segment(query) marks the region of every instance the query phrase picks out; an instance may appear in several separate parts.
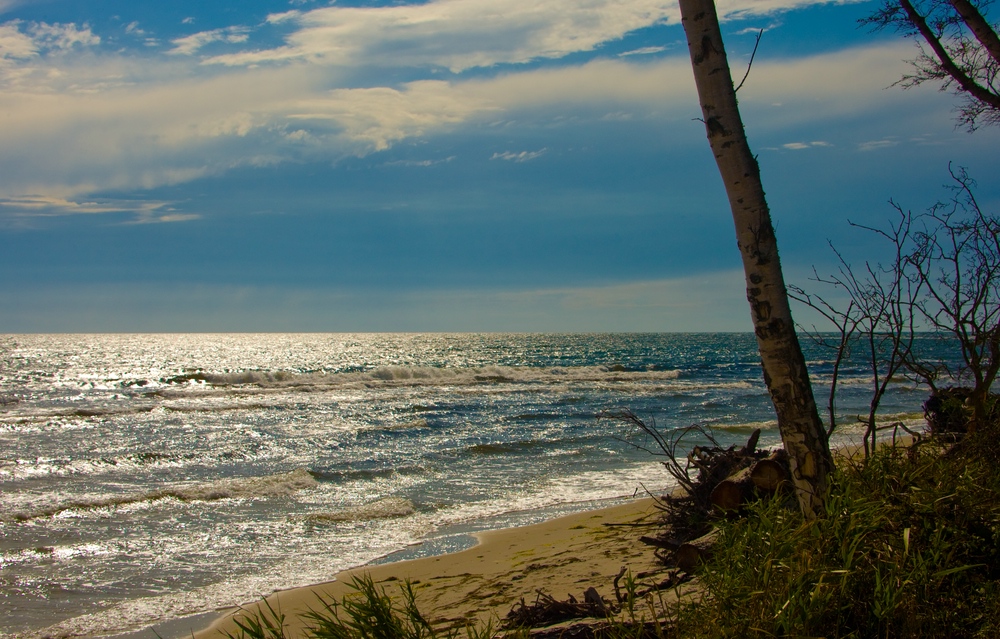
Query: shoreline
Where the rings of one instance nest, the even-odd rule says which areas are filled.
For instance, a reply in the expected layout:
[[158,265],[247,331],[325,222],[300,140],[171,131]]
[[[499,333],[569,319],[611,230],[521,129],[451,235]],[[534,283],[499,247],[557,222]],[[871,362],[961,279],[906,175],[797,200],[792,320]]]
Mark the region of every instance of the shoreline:
[[[155,632],[166,638],[192,635],[194,639],[221,639],[225,632],[237,632],[233,617],[242,611],[257,612],[264,601],[285,615],[288,637],[302,637],[305,624],[302,615],[319,606],[319,598],[339,600],[350,591],[352,578],[366,574],[393,595],[406,579],[413,585],[418,606],[433,624],[445,626],[500,619],[522,598],[531,602],[539,590],[560,599],[571,594],[581,600],[585,590],[593,585],[606,600],[613,600],[612,582],[623,565],[634,573],[665,573],[667,569],[656,561],[653,548],[638,541],[644,523],[654,521],[659,513],[652,498],[646,497],[595,510],[583,511],[524,526],[470,533],[478,543],[462,550],[416,558],[370,563],[337,573],[330,581],[277,592],[240,608],[189,617],[139,631],[102,637],[102,639],[137,639]],[[210,614],[216,618],[207,625],[194,625],[193,620],[204,624]],[[407,550],[401,551],[383,557],[383,561]],[[165,635],[167,624],[175,631]],[[608,526],[603,524],[640,524]]]

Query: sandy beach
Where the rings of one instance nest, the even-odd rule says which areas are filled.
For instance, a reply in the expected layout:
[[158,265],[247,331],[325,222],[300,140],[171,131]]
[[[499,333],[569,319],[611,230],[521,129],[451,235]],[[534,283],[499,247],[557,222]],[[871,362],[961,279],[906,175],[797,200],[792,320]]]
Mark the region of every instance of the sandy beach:
[[[613,580],[624,565],[645,582],[658,582],[666,576],[666,569],[656,561],[652,547],[640,542],[638,537],[649,532],[658,512],[652,499],[644,498],[613,507],[570,515],[533,525],[476,534],[478,545],[457,553],[393,563],[360,567],[340,573],[330,582],[272,594],[266,601],[286,616],[286,631],[291,638],[304,636],[304,613],[319,607],[319,598],[338,600],[348,593],[353,578],[366,573],[378,584],[385,585],[390,593],[397,592],[396,585],[408,580],[414,585],[418,607],[433,624],[442,626],[503,617],[522,598],[531,603],[539,590],[558,599],[566,599],[571,595],[582,601],[584,591],[593,585],[607,601],[614,601]],[[223,616],[195,635],[195,639],[219,639],[225,632],[236,633],[234,615],[253,613],[260,606],[258,602]]]

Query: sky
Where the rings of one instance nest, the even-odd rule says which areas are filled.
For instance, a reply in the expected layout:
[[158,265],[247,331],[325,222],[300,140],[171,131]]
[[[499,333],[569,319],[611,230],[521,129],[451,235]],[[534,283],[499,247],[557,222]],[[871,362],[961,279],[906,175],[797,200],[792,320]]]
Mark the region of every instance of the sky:
[[[731,215],[704,132],[677,4],[668,0],[431,0],[420,2],[285,0],[0,0],[0,333],[250,331],[743,331],[752,329]],[[991,212],[1000,210],[1000,129],[969,132],[955,126],[955,97],[930,86],[906,90],[894,85],[917,50],[911,40],[857,26],[876,3],[803,0],[720,0],[718,6],[733,75],[742,77],[761,29],[760,45],[739,100],[750,143],[760,162],[787,281],[810,288],[809,274],[835,268],[830,242],[854,262],[889,257],[875,235],[852,228],[847,220],[877,226],[891,219],[889,200],[920,211],[947,197],[949,162],[977,178],[980,202]],[[796,308],[796,317],[806,325],[815,318]]]

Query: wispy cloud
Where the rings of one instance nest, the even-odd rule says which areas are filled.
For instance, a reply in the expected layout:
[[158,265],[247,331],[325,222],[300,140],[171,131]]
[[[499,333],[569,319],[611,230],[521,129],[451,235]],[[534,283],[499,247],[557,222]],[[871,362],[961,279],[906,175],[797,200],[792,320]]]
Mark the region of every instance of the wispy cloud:
[[79,26],[72,24],[53,24],[41,22],[26,22],[15,20],[0,25],[0,63],[32,58],[47,50],[66,51],[78,46],[84,47],[98,45],[101,41],[99,36],[95,35],[87,25]]
[[628,51],[618,54],[618,57],[624,57],[640,55],[649,55],[663,52],[669,49],[665,46],[650,46],[648,47],[644,47],[637,49]]
[[60,217],[82,215],[96,215],[114,213],[134,214],[134,218],[124,223],[130,224],[158,223],[190,221],[202,217],[196,214],[181,213],[172,208],[172,203],[164,201],[141,201],[114,199],[86,200],[76,200],[53,195],[36,194],[10,198],[0,198],[0,218],[8,223],[17,222],[23,223],[33,218]]
[[[572,53],[595,50],[604,43],[619,39],[631,32],[659,24],[679,23],[679,12],[676,3],[657,0],[550,0],[542,4],[511,0],[434,0],[423,3],[370,7],[329,6],[310,10],[294,10],[270,15],[267,22],[292,28],[282,45],[269,48],[252,47],[244,51],[208,57],[206,63],[238,66],[303,60],[333,66],[438,66],[457,72],[473,68],[527,62],[532,60],[560,58]],[[841,0],[730,0],[718,3],[724,18],[766,15],[797,7]],[[635,55],[656,53],[659,47],[649,47],[628,52]]]
[[140,212],[136,219],[123,223],[130,225],[175,223],[186,222],[201,219],[202,215],[196,214],[174,213]]
[[900,142],[896,139],[892,138],[884,138],[879,140],[866,141],[858,145],[859,150],[865,152],[897,146]]
[[20,23],[16,21],[0,25],[0,62],[21,59],[26,59],[37,55],[38,48],[34,39],[19,29]]
[[527,162],[539,158],[547,152],[547,148],[543,148],[537,151],[532,151],[510,152],[512,151],[498,152],[494,153],[490,159],[495,160],[499,159],[519,163]]
[[450,156],[446,158],[434,160],[402,160],[387,162],[382,165],[384,166],[422,167],[428,167],[450,163],[455,160],[458,156]]
[[828,142],[822,141],[812,141],[810,142],[793,142],[784,144],[780,147],[787,150],[802,150],[820,147],[829,147],[834,146]]
[[[240,166],[261,166],[306,159],[336,159],[384,150],[403,140],[426,137],[496,121],[537,118],[546,113],[575,114],[591,109],[589,117],[690,117],[696,102],[688,61],[679,55],[637,65],[628,59],[598,60],[582,65],[514,71],[463,80],[421,80],[391,87],[327,88],[338,78],[327,69],[306,64],[227,70],[192,79],[179,55],[158,63],[105,56],[101,66],[76,64],[70,59],[35,58],[23,67],[33,73],[31,88],[0,92],[0,139],[0,197],[16,197],[26,193],[51,193],[74,198],[97,190],[143,188],[179,183],[224,172]],[[756,126],[782,128],[792,123],[811,123],[838,114],[863,112],[887,101],[913,98],[881,90],[897,76],[906,53],[896,45],[843,51],[794,61],[763,61],[755,66],[753,81],[741,90],[741,102],[757,110]]]
[[574,52],[592,50],[604,42],[618,38],[631,31],[673,19],[677,8],[660,0],[594,0],[582,4],[575,0],[554,0],[540,4],[525,3],[521,0],[436,0],[427,3],[374,7],[326,7],[305,11],[293,11],[271,15],[269,22],[290,24],[294,27],[282,46],[216,56],[205,62],[229,65],[245,65],[301,59],[316,63],[345,66],[364,65],[374,66],[395,65],[444,67],[456,72],[475,67],[487,67],[504,63],[519,63],[541,58],[558,58]]
[[245,42],[249,39],[249,29],[245,27],[230,27],[201,32],[172,40],[174,47],[168,53],[180,55],[192,55],[196,53],[202,48],[213,43],[221,42],[231,44],[237,44]]

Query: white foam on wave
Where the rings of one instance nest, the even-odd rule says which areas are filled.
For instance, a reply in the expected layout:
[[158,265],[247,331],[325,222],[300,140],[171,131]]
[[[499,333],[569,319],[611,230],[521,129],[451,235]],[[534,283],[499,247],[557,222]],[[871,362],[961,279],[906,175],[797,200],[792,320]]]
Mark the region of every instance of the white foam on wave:
[[[631,370],[621,366],[531,367],[486,366],[476,367],[445,367],[410,365],[379,366],[367,371],[332,372],[322,371],[300,373],[283,371],[270,372],[246,371],[219,373],[197,373],[194,377],[186,375],[177,377],[172,383],[175,388],[189,386],[193,380],[216,387],[237,386],[255,386],[262,389],[274,388],[281,389],[300,387],[307,390],[341,386],[368,385],[380,383],[391,385],[428,385],[447,384],[464,385],[538,383],[575,381],[582,382],[606,382],[676,380],[683,376],[683,370]],[[191,388],[192,392],[201,391],[203,387]]]
[[390,519],[408,516],[416,512],[414,504],[408,499],[397,497],[388,497],[372,502],[336,511],[314,513],[307,516],[305,520],[315,523],[360,522],[381,519]]
[[67,501],[29,511],[17,512],[0,520],[6,522],[20,522],[49,517],[79,516],[89,511],[140,504],[149,504],[163,500],[174,499],[184,502],[284,497],[301,490],[317,487],[318,483],[308,470],[300,468],[291,472],[269,476],[228,479],[191,485],[182,485],[141,493],[100,497]]
[[[169,620],[246,604],[277,591],[319,583],[330,579],[339,571],[365,564],[414,543],[431,530],[431,525],[423,515],[411,516],[371,521],[370,537],[358,544],[355,528],[347,537],[335,531],[335,526],[327,527],[334,536],[315,535],[307,546],[301,546],[286,559],[262,569],[226,578],[212,584],[170,593],[116,602],[94,612],[67,619],[42,629],[16,635],[18,639],[49,639],[54,637],[92,636],[133,631]],[[0,633],[0,639],[8,639],[14,636]]]

